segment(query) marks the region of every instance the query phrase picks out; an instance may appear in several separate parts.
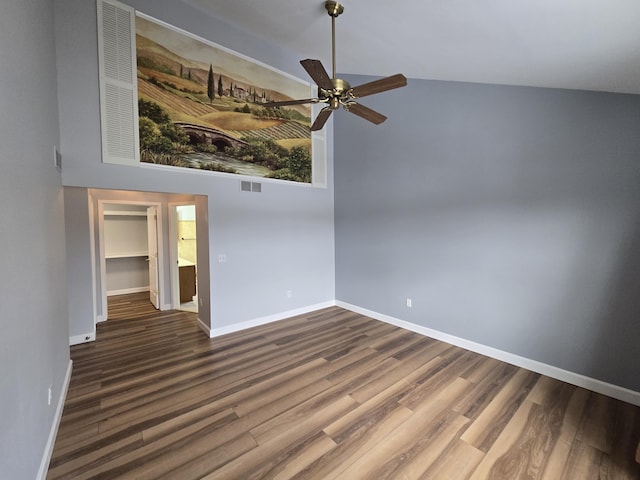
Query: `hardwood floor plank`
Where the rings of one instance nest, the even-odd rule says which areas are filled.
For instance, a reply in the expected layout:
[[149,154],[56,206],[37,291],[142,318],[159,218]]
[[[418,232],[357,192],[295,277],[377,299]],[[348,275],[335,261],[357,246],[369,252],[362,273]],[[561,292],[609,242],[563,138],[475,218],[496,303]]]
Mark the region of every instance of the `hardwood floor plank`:
[[330,403],[337,401],[341,398],[345,397],[344,391],[338,391],[330,388],[330,384],[325,380],[321,382],[315,382],[300,390],[288,396],[287,409],[283,410],[274,411],[271,417],[250,430],[251,434],[258,444],[264,444],[290,430],[303,421],[317,409],[325,407]]
[[559,480],[596,480],[607,479],[606,469],[604,465],[605,457],[604,453],[577,439],[573,444],[567,463]]
[[264,382],[259,385],[263,388],[254,387],[250,395],[245,395],[243,399],[234,405],[234,409],[239,416],[245,415],[249,412],[260,408],[268,404],[275,402],[280,398],[303,388],[310,384],[322,380],[326,371],[323,367],[327,365],[327,361],[321,358],[316,360],[311,361],[277,377],[277,382]]
[[463,435],[461,439],[481,450],[487,452],[504,429],[527,396],[533,386],[538,379],[539,375],[519,368],[516,373],[497,394]]
[[[192,437],[188,442],[184,442],[178,445],[174,444],[160,455],[156,455],[140,459],[125,465],[114,471],[119,477],[134,480],[156,480],[172,471],[170,478],[181,478],[176,476],[180,471],[182,475],[201,475],[209,473],[202,470],[212,470],[233,460],[256,447],[255,440],[248,434],[244,433],[212,451],[212,441],[215,441],[216,432],[212,431],[204,435]],[[207,458],[207,462],[203,462],[203,458]]]
[[[393,431],[413,414],[409,409],[393,402],[388,402],[385,406],[372,412],[372,417],[365,419],[360,423],[352,424],[349,429],[343,431],[337,447],[314,462],[291,479],[297,480],[322,480],[332,478],[348,478],[340,476],[344,470],[348,468],[374,446],[384,441]],[[328,435],[335,441],[334,435]],[[323,430],[328,433],[327,429]]]
[[302,471],[319,458],[333,450],[337,446],[330,438],[325,435],[319,435],[314,443],[309,446],[302,454],[289,460],[284,468],[277,472],[270,472],[263,478],[272,478],[275,480],[284,480],[291,479]]
[[604,453],[611,453],[612,446],[616,432],[614,432],[616,409],[616,401],[608,397],[592,392],[585,408],[585,413],[577,435],[577,439],[587,444]]
[[210,447],[201,455],[193,459],[182,464],[176,468],[159,471],[155,479],[160,480],[193,479],[200,479],[252,449],[256,447],[256,442],[251,435],[245,432],[239,436],[230,440],[219,446],[214,448]]
[[[500,432],[487,451],[485,456],[475,470],[470,478],[472,480],[505,480],[519,477],[492,477],[494,467],[499,460],[510,451],[524,431],[527,420],[536,405],[529,401],[524,401],[518,405],[517,410]],[[472,424],[470,429],[461,436],[462,441],[467,441],[467,433],[477,424]],[[483,446],[484,442],[479,442],[479,445],[475,445],[471,442],[467,442],[484,452],[479,446]]]
[[433,366],[432,360],[419,355],[414,358],[408,360],[404,362],[399,362],[395,358],[389,359],[390,361],[387,366],[380,365],[380,367],[374,371],[376,375],[371,375],[363,385],[355,389],[351,392],[351,396],[360,402],[363,403],[394,384],[403,380],[415,379],[421,375],[424,371]]
[[448,384],[458,378],[460,372],[476,359],[476,354],[459,349],[449,349],[441,354],[442,361],[429,370],[425,371],[422,376],[416,379],[413,386],[400,401],[404,405],[413,410],[415,410],[419,405],[428,401],[441,390],[447,387]]
[[441,454],[436,463],[420,476],[410,477],[421,480],[441,479],[442,480],[467,480],[480,462],[484,456],[483,452],[463,441],[457,439],[445,450]]
[[[425,430],[411,443],[400,452],[387,460],[378,473],[380,479],[387,479],[392,480],[406,478],[416,479],[421,477],[430,478],[461,478],[457,476],[447,477],[430,477],[426,475],[440,459],[446,459],[449,464],[449,457],[446,453],[460,433],[466,426],[469,420],[450,410],[445,410],[431,421]],[[483,452],[478,452],[482,458]]]
[[615,419],[615,423],[612,429],[615,432],[609,458],[609,479],[616,479],[625,480],[640,479],[640,463],[634,460],[636,450],[640,445],[640,410],[633,406],[616,400],[615,402],[617,406]]
[[159,463],[165,466],[174,465],[163,463],[165,458],[174,459],[173,452],[187,452],[179,457],[183,458],[192,451],[198,451],[203,448],[207,451],[218,446],[221,441],[217,433],[220,428],[231,423],[235,417],[232,411],[227,411],[211,417],[206,418],[194,424],[158,438],[151,442],[145,442],[136,449],[128,449],[112,456],[103,456],[88,465],[89,470],[81,472],[75,472],[79,478],[120,478],[134,471],[134,475],[128,478],[135,478],[140,468],[150,468]]
[[337,400],[332,404],[317,411],[293,428],[257,447],[241,457],[228,463],[205,478],[212,480],[233,480],[243,478],[266,478],[261,472],[268,471],[272,473],[278,473],[287,466],[290,461],[300,456],[307,445],[325,441],[327,437],[321,428],[353,409],[357,403],[348,396]]
[[309,480],[344,479],[442,480],[493,479],[581,480],[585,479],[640,480],[640,465],[633,460],[640,438],[640,408],[336,307],[327,308],[211,339],[200,331],[195,313],[154,310],[145,293],[109,298],[109,320],[97,325],[96,341],[71,347],[74,368],[47,477],[51,479],[283,479]]
[[74,452],[66,455],[56,455],[55,460],[51,462],[48,478],[55,478],[59,479],[76,478],[82,477],[89,470],[96,465],[104,463],[106,459],[118,456],[123,453],[140,447],[144,444],[141,433],[136,433],[127,437],[101,444],[92,443],[88,448],[72,451]]
[[493,362],[482,362],[482,365],[493,367],[487,371],[483,369],[478,370],[485,373],[484,381],[479,381],[474,376],[468,377],[462,376],[462,378],[467,378],[470,382],[474,383],[474,387],[451,408],[456,411],[462,414],[473,421],[481,414],[518,370],[517,367],[499,362],[497,364]]
[[590,392],[581,388],[576,387],[573,392],[562,420],[561,432],[551,452],[542,476],[541,480],[555,480],[561,478],[563,471],[567,464],[569,457],[583,414]]
[[469,388],[469,383],[465,379],[458,378],[450,383],[440,394],[434,397],[428,402],[422,404],[403,422],[394,429],[383,441],[370,446],[360,457],[347,468],[339,472],[335,472],[326,479],[354,478],[375,480],[389,477],[400,462],[399,458],[415,445],[416,441],[429,432],[439,424],[439,416],[448,408],[451,397],[455,397],[461,392]]

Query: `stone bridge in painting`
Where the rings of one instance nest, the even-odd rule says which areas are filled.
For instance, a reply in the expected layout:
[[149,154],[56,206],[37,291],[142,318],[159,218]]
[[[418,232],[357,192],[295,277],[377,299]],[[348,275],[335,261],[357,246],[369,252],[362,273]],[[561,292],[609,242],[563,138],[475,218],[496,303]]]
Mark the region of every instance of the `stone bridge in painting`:
[[249,144],[232,136],[223,131],[210,127],[183,122],[174,122],[176,125],[181,127],[189,137],[190,144],[194,145],[198,144],[215,145],[218,152],[223,152],[230,147],[236,148]]

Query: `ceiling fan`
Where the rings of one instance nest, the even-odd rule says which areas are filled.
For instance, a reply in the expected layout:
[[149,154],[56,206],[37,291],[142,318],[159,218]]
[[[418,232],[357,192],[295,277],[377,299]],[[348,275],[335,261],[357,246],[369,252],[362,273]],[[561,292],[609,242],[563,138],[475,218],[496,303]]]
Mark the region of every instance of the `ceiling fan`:
[[336,1],[326,0],[325,7],[332,20],[332,77],[330,77],[319,60],[306,59],[299,62],[318,86],[318,98],[272,102],[265,103],[264,107],[273,107],[311,103],[322,103],[327,104],[319,113],[311,127],[311,131],[321,130],[334,110],[338,109],[341,105],[345,110],[361,117],[375,124],[379,124],[385,121],[387,117],[357,102],[356,99],[393,89],[406,86],[407,81],[404,75],[397,74],[353,87],[346,81],[336,77],[335,19],[344,11],[344,7]]

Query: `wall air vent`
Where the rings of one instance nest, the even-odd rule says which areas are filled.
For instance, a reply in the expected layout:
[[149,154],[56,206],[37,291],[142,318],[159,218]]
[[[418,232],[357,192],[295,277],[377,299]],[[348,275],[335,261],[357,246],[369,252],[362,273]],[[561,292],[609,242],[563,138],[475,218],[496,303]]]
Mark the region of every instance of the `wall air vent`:
[[252,192],[260,193],[261,191],[261,183],[257,182],[243,181],[241,181],[241,191]]

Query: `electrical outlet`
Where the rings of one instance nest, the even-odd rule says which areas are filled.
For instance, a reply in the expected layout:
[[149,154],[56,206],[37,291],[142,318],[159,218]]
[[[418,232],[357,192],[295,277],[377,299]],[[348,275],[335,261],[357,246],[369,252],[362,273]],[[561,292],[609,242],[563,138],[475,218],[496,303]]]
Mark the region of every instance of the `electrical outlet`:
[[406,301],[406,306],[409,308],[413,307],[412,306],[412,300],[411,298],[407,298]]
[[291,290],[287,290],[286,294],[287,296],[287,298],[291,298],[292,296],[292,292]]
[[226,263],[227,261],[227,255],[225,254],[219,254],[218,257],[218,262],[221,263]]

